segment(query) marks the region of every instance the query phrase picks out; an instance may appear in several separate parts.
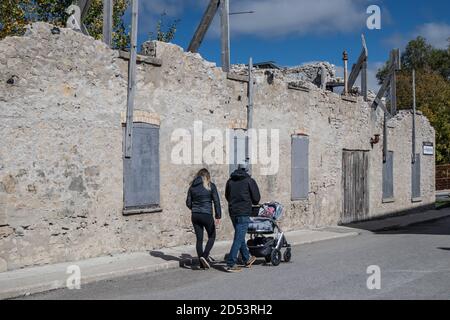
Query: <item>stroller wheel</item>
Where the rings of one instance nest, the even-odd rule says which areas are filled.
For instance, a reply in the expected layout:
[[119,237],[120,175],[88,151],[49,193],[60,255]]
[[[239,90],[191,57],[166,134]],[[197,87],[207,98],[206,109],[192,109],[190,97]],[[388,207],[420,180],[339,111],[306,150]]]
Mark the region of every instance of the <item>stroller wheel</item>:
[[284,253],[283,257],[285,262],[290,262],[291,258],[291,249],[289,248],[287,248]]
[[273,249],[271,255],[271,262],[273,266],[278,266],[280,264],[281,260],[281,251],[277,249]]

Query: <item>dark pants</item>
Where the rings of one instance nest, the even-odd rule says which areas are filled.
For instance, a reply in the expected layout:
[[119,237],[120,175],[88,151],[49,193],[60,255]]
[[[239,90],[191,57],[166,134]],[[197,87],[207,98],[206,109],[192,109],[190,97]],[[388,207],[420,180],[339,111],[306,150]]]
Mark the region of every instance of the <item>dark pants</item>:
[[[196,236],[197,241],[196,242],[196,248],[197,254],[199,258],[201,257],[208,258],[211,250],[214,244],[216,235],[216,230],[214,220],[212,214],[202,214],[192,213],[192,221],[194,228]],[[203,251],[203,242],[204,228],[206,231],[208,236],[208,240],[205,248]]]
[[239,216],[237,217],[231,217],[231,218],[235,232],[233,242],[227,261],[227,266],[231,267],[235,265],[237,261],[238,253],[241,252],[242,257],[244,264],[250,259],[250,255],[245,239],[246,234],[248,230],[248,225],[250,221],[249,216]]

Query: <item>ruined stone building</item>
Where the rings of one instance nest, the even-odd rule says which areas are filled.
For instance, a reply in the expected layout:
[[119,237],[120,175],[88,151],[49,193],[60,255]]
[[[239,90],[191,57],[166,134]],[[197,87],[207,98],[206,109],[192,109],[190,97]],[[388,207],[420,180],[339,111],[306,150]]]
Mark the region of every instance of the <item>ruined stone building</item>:
[[[242,141],[245,131],[247,112],[247,83],[229,77],[212,63],[205,61],[197,54],[186,53],[177,45],[157,43],[156,56],[162,63],[138,63],[132,161],[123,157],[124,124],[127,92],[127,60],[101,42],[68,29],[52,34],[50,24],[36,23],[21,37],[8,37],[0,42],[0,240],[0,265],[3,271],[29,266],[81,259],[109,254],[146,250],[193,243],[195,238],[191,228],[190,213],[185,204],[187,188],[195,173],[205,165],[200,162],[191,165],[174,163],[171,157],[174,145],[173,132],[178,129],[193,133],[195,121],[201,121],[204,131],[215,128],[231,131],[232,141]],[[411,165],[412,115],[411,111],[402,111],[388,121],[388,153],[383,163],[383,112],[361,98],[348,99],[310,83],[296,89],[289,86],[290,76],[279,70],[270,71],[257,69],[254,100],[253,128],[277,129],[279,136],[279,168],[274,174],[261,175],[262,164],[253,164],[252,173],[260,187],[263,201],[279,200],[287,209],[280,224],[287,230],[327,226],[391,214],[404,210],[429,206],[434,202],[435,156],[422,153],[422,143],[434,143],[435,132],[426,118],[418,113],[416,118],[417,152],[415,166]],[[218,235],[221,239],[231,238],[231,226],[227,214],[224,187],[232,166],[228,164],[207,164],[219,191],[224,211],[224,223]]]

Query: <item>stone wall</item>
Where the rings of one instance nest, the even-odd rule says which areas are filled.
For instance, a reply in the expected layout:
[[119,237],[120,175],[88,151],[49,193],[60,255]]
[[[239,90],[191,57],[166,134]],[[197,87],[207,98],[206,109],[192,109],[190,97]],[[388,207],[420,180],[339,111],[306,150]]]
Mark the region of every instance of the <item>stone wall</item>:
[[[246,119],[247,84],[231,80],[214,64],[171,44],[157,43],[157,55],[164,63],[159,67],[147,64],[138,64],[135,109],[160,122],[160,138],[161,212],[130,216],[123,216],[122,115],[126,108],[127,80],[127,61],[98,41],[67,29],[62,29],[59,35],[52,34],[50,24],[38,23],[32,26],[24,37],[9,37],[0,42],[0,169],[0,260],[10,270],[26,266],[74,260],[108,254],[152,249],[192,243],[194,239],[188,210],[185,206],[185,195],[190,181],[201,165],[176,165],[171,163],[172,133],[175,128],[184,128],[192,132],[194,121],[202,121],[204,130],[211,128],[227,129]],[[422,157],[422,203],[411,203],[411,112],[403,111],[389,122],[389,149],[395,151],[395,202],[382,204],[381,192],[382,143],[370,147],[370,138],[382,132],[382,110],[373,111],[360,97],[356,102],[344,101],[339,95],[312,87],[310,92],[288,90],[286,80],[278,74],[269,82],[263,71],[256,71],[254,128],[279,129],[280,143],[280,167],[277,175],[265,176],[259,174],[260,165],[253,166],[254,177],[259,184],[264,201],[278,200],[288,209],[281,223],[286,230],[339,224],[342,207],[342,149],[366,150],[370,151],[370,216],[377,216],[434,203],[434,157]],[[310,136],[310,194],[306,201],[291,201],[291,135],[300,131]],[[224,187],[229,174],[229,165],[209,165],[210,170],[221,195],[224,212],[224,223],[219,233],[219,239],[231,238],[231,226],[227,217]],[[417,132],[418,151],[424,141],[434,142],[434,131],[425,117],[418,115]]]

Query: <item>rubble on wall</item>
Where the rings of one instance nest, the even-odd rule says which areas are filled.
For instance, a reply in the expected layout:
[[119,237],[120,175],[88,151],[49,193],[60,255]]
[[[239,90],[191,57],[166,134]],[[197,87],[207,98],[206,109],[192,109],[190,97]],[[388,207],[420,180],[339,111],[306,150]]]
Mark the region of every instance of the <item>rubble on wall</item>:
[[157,41],[146,41],[142,44],[141,49],[141,54],[144,55],[152,57],[156,57],[157,55]]
[[321,82],[321,71],[323,66],[327,73],[327,78],[330,80],[336,78],[336,66],[327,62],[312,62],[314,63],[309,63],[298,66],[283,69],[283,72],[287,78],[292,81],[301,80],[308,81],[320,86]]
[[[255,74],[263,73],[267,75],[269,73],[273,76],[287,83],[295,83],[296,85],[308,88],[316,88],[321,86],[322,69],[324,66],[326,73],[326,82],[339,83],[343,83],[343,79],[339,77],[336,77],[336,66],[328,62],[324,61],[325,62],[314,62],[292,67],[286,67],[279,69],[254,69]],[[231,72],[236,74],[243,75],[248,74],[248,65],[242,64],[231,65]]]

